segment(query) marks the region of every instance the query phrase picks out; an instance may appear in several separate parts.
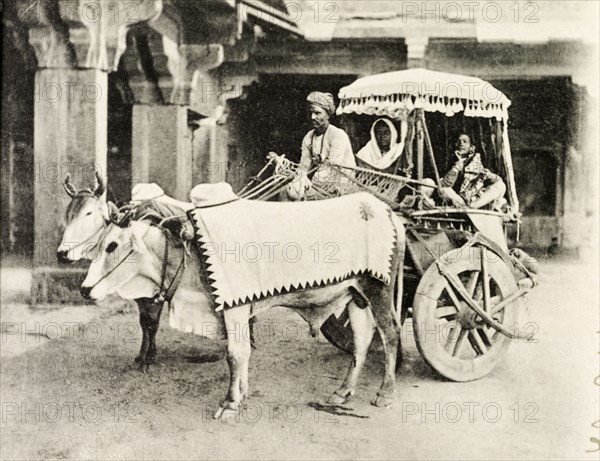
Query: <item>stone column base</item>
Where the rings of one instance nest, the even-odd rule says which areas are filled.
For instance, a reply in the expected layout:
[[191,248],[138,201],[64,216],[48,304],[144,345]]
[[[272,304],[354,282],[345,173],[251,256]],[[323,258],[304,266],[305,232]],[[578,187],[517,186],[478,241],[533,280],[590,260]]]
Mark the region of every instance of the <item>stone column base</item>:
[[80,287],[86,276],[87,270],[79,267],[73,268],[38,267],[33,269],[32,276],[31,299],[31,304],[34,306],[38,304],[92,304],[95,302],[84,299],[80,293]]

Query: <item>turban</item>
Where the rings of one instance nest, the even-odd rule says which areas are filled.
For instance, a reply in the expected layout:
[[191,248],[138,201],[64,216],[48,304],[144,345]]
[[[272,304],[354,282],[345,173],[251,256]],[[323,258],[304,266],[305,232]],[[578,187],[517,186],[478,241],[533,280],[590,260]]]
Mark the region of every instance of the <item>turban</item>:
[[335,105],[333,96],[331,93],[313,92],[307,96],[307,102],[320,107],[327,111],[329,115],[333,114],[335,111]]

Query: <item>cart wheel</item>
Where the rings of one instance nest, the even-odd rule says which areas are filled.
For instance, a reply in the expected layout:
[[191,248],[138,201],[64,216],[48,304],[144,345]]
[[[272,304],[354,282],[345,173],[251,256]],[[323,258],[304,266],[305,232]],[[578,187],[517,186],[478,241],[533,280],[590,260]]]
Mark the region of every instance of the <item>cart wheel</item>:
[[[427,270],[419,283],[413,303],[413,325],[417,347],[427,363],[441,375],[454,381],[469,381],[478,379],[490,373],[505,354],[510,344],[510,339],[486,324],[462,299],[451,287],[434,262]],[[477,303],[497,321],[508,329],[513,328],[517,320],[517,310],[514,303],[495,311],[493,307],[517,290],[517,285],[511,272],[500,257],[485,247],[475,246],[470,248],[452,250],[442,256],[441,260],[446,264],[445,269],[459,278],[467,291]]]

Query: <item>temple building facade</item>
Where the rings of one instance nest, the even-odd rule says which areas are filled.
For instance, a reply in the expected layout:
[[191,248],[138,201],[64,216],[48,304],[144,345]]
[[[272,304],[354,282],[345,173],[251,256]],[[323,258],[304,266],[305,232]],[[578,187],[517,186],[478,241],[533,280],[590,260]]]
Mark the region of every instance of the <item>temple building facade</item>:
[[520,245],[541,250],[555,241],[567,251],[583,253],[595,245],[598,217],[598,3],[585,1],[551,2],[352,1],[222,0],[41,0],[37,2],[17,0],[5,4],[2,79],[2,256],[32,261],[34,302],[70,300],[59,286],[74,287],[81,272],[77,267],[62,267],[55,256],[64,227],[63,218],[69,199],[62,187],[67,173],[78,188],[93,186],[95,168],[108,178],[107,198],[116,202],[127,201],[136,182],[156,182],[177,199],[186,200],[193,184],[226,181],[237,191],[261,168],[270,150],[298,161],[302,137],[309,129],[304,103],[307,93],[316,90],[334,93],[360,76],[409,68],[421,68],[475,76],[488,81],[511,99],[509,130],[522,217]]

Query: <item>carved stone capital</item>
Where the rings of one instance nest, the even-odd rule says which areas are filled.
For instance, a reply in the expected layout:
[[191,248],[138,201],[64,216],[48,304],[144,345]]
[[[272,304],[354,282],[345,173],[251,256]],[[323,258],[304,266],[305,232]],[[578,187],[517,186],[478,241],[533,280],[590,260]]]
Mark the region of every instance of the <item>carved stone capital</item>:
[[36,52],[39,68],[90,68],[111,71],[116,70],[121,56],[126,48],[126,37],[128,29],[135,24],[145,23],[157,18],[162,12],[163,0],[115,0],[91,2],[87,0],[48,0],[36,2],[27,9],[25,0],[21,2],[20,18],[30,26],[29,39]]
[[252,30],[245,30],[237,42],[233,45],[228,45],[224,47],[224,57],[226,62],[231,63],[240,63],[247,62],[256,48],[257,41],[255,32]]
[[[79,0],[78,12],[87,30],[87,37],[82,42],[83,47],[87,47],[87,52],[83,63],[82,56],[78,56],[80,67],[102,69],[110,71],[116,70],[121,56],[126,48],[126,37],[128,29],[135,24],[146,23],[158,17],[162,11],[162,0],[114,0],[99,2],[91,2],[84,0]],[[71,41],[77,43],[81,37],[71,34]]]
[[37,60],[38,68],[62,68],[69,69],[77,66],[77,57],[73,46],[69,39],[69,28],[63,19],[56,2],[46,1],[31,2],[21,1],[16,4],[19,21],[29,27],[29,43],[34,49]]
[[193,86],[201,85],[205,78],[207,72],[220,66],[224,60],[224,50],[223,45],[219,44],[191,45],[178,45],[166,36],[163,36],[164,53],[167,57],[168,61],[168,68],[173,80],[173,87],[170,99],[171,104],[184,105],[190,105],[190,96]]
[[223,113],[226,116],[227,101],[231,99],[245,98],[247,88],[252,84],[258,80],[258,74],[255,70],[255,66],[249,64],[243,66],[227,63],[217,70],[197,74],[197,78],[194,79],[191,97],[190,105],[193,110],[207,117],[215,117],[215,114],[220,114],[216,119],[223,119],[218,123],[224,123]]

